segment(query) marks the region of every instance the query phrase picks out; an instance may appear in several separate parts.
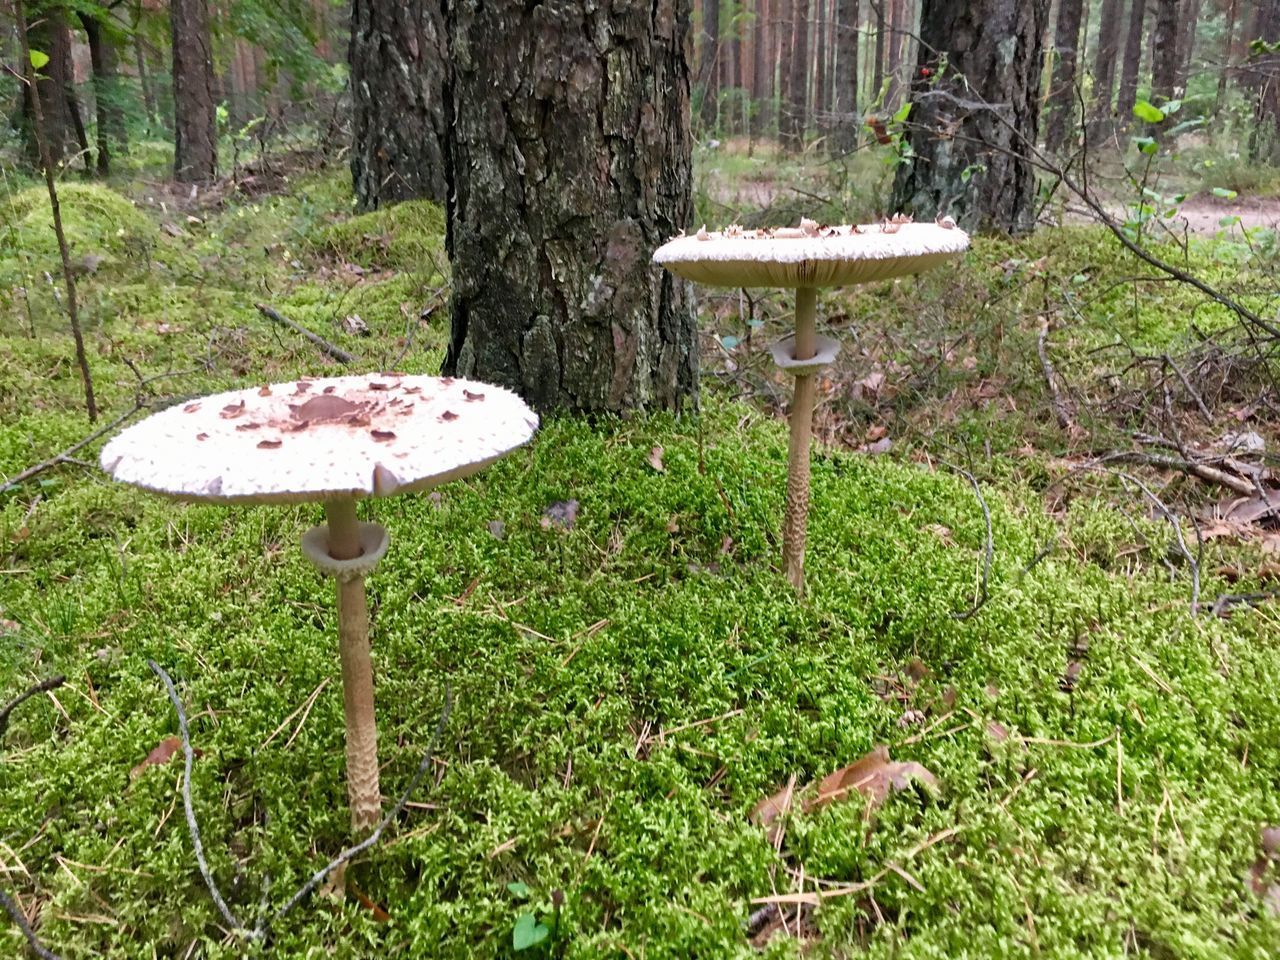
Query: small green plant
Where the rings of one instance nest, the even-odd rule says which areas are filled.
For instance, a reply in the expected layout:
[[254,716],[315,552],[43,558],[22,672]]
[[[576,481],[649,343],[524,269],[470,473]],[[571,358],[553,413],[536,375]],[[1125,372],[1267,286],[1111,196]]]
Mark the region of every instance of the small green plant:
[[[539,913],[527,905],[518,913],[512,929],[512,950],[521,953],[541,947],[548,951],[554,951],[554,956],[563,956],[564,946],[558,943],[561,911],[564,899],[563,891],[557,888],[551,891],[552,914],[550,927],[539,918]],[[520,901],[528,901],[532,895],[528,885],[522,882],[507,883],[507,890]],[[542,917],[547,916],[543,910]]]

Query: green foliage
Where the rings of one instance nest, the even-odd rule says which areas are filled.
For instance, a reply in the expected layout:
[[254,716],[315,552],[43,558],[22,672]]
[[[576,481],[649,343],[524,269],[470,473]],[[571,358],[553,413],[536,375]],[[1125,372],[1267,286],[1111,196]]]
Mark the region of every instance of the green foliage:
[[422,200],[413,200],[396,204],[337,223],[321,233],[318,244],[333,255],[366,268],[381,268],[422,271],[445,265],[443,252],[444,212],[438,203]]

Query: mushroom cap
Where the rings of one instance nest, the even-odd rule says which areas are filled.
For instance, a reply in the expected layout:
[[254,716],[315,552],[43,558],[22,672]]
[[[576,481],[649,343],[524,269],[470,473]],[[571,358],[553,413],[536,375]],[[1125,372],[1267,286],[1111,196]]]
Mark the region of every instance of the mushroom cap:
[[964,252],[970,244],[967,234],[958,228],[931,223],[888,223],[884,224],[819,228],[816,235],[776,237],[768,231],[746,231],[736,235],[716,233],[678,237],[656,249],[653,260],[685,279],[712,285],[739,287],[817,287],[840,286],[879,281],[930,269]]
[[377,374],[297,381],[217,394],[164,409],[119,434],[104,447],[99,462],[117,480],[183,500],[254,503],[277,503],[380,496],[426,489],[476,472],[530,439],[539,420],[518,396],[502,388],[463,379]]

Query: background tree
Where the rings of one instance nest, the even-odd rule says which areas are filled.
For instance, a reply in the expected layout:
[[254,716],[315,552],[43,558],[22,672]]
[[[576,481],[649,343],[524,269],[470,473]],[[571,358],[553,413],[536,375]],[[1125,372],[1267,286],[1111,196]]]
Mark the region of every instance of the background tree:
[[1093,104],[1091,114],[1091,129],[1095,136],[1103,134],[1109,130],[1115,84],[1115,69],[1122,31],[1123,0],[1103,0],[1098,18],[1098,44],[1094,62],[1093,79]]
[[802,146],[807,124],[809,71],[813,68],[809,58],[808,37],[809,7],[810,0],[793,0],[792,49],[790,61],[790,76],[788,86],[788,104],[783,116],[785,123],[781,132],[784,145],[789,149],[796,150]]
[[860,6],[859,0],[838,0],[836,19],[836,60],[833,97],[833,111],[835,115],[835,127],[832,138],[834,152],[847,153],[856,146],[859,124],[856,118],[857,109],[858,53]]
[[128,144],[123,97],[117,69],[120,30],[111,18],[110,7],[95,4],[77,9],[79,20],[85,32],[91,59],[96,119],[97,162],[96,167],[99,174],[105,176],[109,171],[111,155],[126,152]]
[[447,193],[443,150],[445,126],[444,90],[448,64],[441,3],[437,0],[353,0],[349,56],[351,73],[350,84],[353,109],[353,145],[351,166],[356,199],[361,209],[373,209],[390,202],[417,197],[443,201]]
[[[72,95],[73,69],[71,55],[71,39],[64,6],[48,3],[28,7],[28,25],[27,33],[31,49],[40,57],[47,57],[36,76],[43,122],[43,132],[49,160],[56,165],[80,149],[76,131],[77,120]],[[28,160],[34,166],[42,163],[35,133],[35,107],[28,87],[23,87],[22,131]]]
[[919,67],[913,84],[911,121],[907,136],[915,158],[899,167],[894,186],[894,204],[920,218],[947,212],[968,229],[1024,233],[1034,226],[1035,177],[1031,164],[1023,157],[1037,138],[1045,27],[1050,0],[974,0],[960,5],[946,0],[923,0],[921,7]]
[[1055,57],[1048,100],[1045,144],[1050,151],[1059,151],[1067,140],[1068,132],[1075,129],[1076,106],[1079,99],[1076,86],[1077,56],[1081,35],[1083,0],[1059,0],[1055,39]]
[[1152,95],[1160,101],[1172,100],[1179,96],[1179,85],[1181,70],[1179,42],[1179,18],[1182,11],[1179,0],[1156,0],[1156,14],[1152,34]]
[[170,9],[173,61],[174,134],[175,146],[174,175],[177,180],[187,182],[210,181],[216,176],[216,104],[213,88],[213,68],[212,45],[206,0],[171,0]]
[[445,20],[453,64],[450,90],[448,244],[453,269],[452,330],[445,371],[514,388],[540,410],[618,411],[642,407],[678,407],[696,394],[696,331],[688,286],[649,264],[653,249],[691,222],[690,76],[686,55],[691,0],[634,5],[612,12],[578,3],[527,5],[521,0],[458,0],[446,8]]
[[1143,36],[1146,8],[1146,0],[1130,0],[1130,15],[1125,39],[1120,82],[1116,105],[1116,113],[1120,123],[1127,124],[1132,115],[1132,110],[1136,102],[1143,47]]
[[719,116],[720,78],[719,62],[720,34],[719,24],[720,16],[720,0],[702,0],[701,11],[701,31],[699,37],[699,72],[702,97],[700,113],[701,126],[705,135],[717,128]]
[[1248,152],[1251,160],[1275,163],[1280,159],[1280,49],[1280,0],[1258,0],[1254,15],[1250,39],[1251,52],[1247,66],[1246,78],[1247,86],[1251,93],[1254,121],[1248,136]]

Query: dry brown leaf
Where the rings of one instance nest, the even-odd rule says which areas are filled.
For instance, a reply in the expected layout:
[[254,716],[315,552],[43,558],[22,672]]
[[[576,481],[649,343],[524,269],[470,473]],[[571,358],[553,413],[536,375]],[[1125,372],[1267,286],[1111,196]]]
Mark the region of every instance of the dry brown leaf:
[[853,791],[861,793],[873,808],[881,805],[891,792],[904,790],[917,782],[932,791],[939,786],[935,776],[918,762],[891,762],[887,746],[881,745],[859,760],[829,775],[817,784],[817,795],[806,803],[805,810],[812,810],[845,798]]
[[370,912],[375,922],[383,923],[389,922],[391,918],[388,912],[359,889],[352,881],[347,884],[347,889],[362,906]]
[[[182,751],[182,739],[174,734],[165,738],[138,764],[132,768],[129,775],[131,780],[136,779],[150,767],[162,765],[169,762]],[[192,751],[197,756],[201,755],[201,751],[197,749]]]
[[880,424],[873,424],[866,430],[865,439],[868,442],[873,442],[879,440],[887,435],[887,427]]
[[997,743],[1003,743],[1009,738],[1009,730],[1002,724],[995,720],[990,720],[986,727],[986,732],[989,737]]
[[648,463],[655,471],[661,473],[666,471],[663,462],[664,450],[662,446],[654,446],[650,451],[647,458]]

